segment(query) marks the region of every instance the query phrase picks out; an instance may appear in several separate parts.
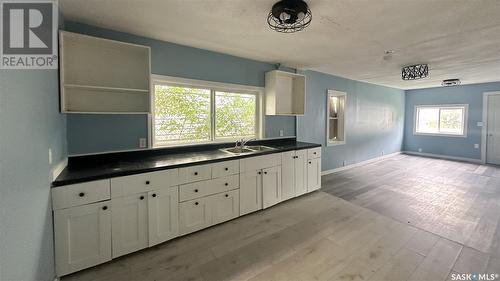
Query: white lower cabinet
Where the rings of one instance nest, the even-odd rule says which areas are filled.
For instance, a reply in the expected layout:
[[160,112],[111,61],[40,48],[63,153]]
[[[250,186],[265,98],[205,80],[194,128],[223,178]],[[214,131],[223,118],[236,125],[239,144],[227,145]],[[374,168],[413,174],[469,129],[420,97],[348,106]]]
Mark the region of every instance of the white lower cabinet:
[[244,215],[262,209],[262,170],[255,170],[246,172],[240,174],[240,215]]
[[212,219],[211,223],[216,224],[224,222],[235,218],[239,216],[240,208],[240,201],[239,190],[233,190],[231,191],[225,192],[213,195],[208,198],[211,211],[212,209]]
[[114,198],[111,200],[113,205],[112,218],[113,258],[121,256],[144,248],[148,247],[148,193],[141,193],[118,198]]
[[307,163],[308,163],[307,168],[307,191],[310,192],[317,190],[321,188],[321,158],[317,158],[313,159],[309,159]]
[[281,166],[274,167],[268,168],[262,170],[262,204],[264,209],[274,205],[281,202]]
[[294,197],[302,195],[307,193],[307,150],[299,150],[297,151],[290,151],[282,153],[282,201],[290,199]]
[[201,198],[193,200],[184,202],[179,204],[179,233],[182,235],[190,233],[201,229],[209,226],[211,216],[209,208],[209,204],[205,198]]
[[220,223],[269,207],[294,197],[319,189],[321,185],[321,148],[308,149],[264,155],[216,163],[127,176],[54,188],[52,192],[54,219],[56,270],[58,276],[66,275],[110,260],[117,257]]
[[107,201],[96,203],[54,211],[55,260],[57,276],[61,276],[111,260],[111,203]]
[[157,190],[148,192],[148,205],[149,239],[149,247],[169,240],[178,236],[179,232],[178,227],[178,187],[173,187],[169,188],[164,188]]

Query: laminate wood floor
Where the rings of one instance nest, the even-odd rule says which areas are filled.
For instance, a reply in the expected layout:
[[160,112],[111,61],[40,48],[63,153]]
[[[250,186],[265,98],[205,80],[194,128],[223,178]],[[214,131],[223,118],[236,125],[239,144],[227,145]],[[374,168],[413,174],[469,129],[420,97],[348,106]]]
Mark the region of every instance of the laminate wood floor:
[[[486,230],[497,226],[497,206],[499,189],[500,172],[493,168],[467,164],[405,156],[401,155],[387,160],[323,178],[323,189],[328,192],[320,191],[284,202],[271,208],[170,241],[162,244],[62,278],[63,281],[146,280],[380,280],[449,280],[453,273],[500,273],[500,258],[490,253],[427,230],[420,226],[445,225],[449,227],[443,234],[453,233],[453,228],[465,236],[466,229],[459,229],[463,224],[473,228],[469,235],[470,239],[490,233]],[[478,218],[473,225],[462,222],[465,215]],[[488,206],[474,206],[480,197]],[[433,173],[433,177],[426,176],[424,171],[417,171],[418,167]],[[411,204],[411,197],[418,199],[419,204]],[[329,194],[336,193],[347,200]],[[405,193],[407,197],[392,194]],[[462,223],[451,228],[458,220]],[[440,231],[447,228],[435,227]],[[484,241],[477,245],[489,244]],[[477,180],[484,184],[476,185]],[[388,199],[393,203],[385,204]],[[424,223],[427,219],[433,223]],[[405,213],[397,214],[398,210]]]
[[496,257],[500,257],[500,167],[489,166],[407,155],[402,154],[388,159],[323,177],[322,182],[322,187],[324,191],[376,212],[438,235],[480,251],[491,254]]

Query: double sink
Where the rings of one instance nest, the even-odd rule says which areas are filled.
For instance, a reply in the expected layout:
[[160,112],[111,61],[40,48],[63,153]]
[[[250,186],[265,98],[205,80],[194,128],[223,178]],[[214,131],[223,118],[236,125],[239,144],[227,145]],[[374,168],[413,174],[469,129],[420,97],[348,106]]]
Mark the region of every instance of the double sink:
[[255,146],[251,146],[235,147],[220,149],[220,150],[234,155],[251,154],[275,150],[276,148],[269,147],[267,146],[257,145]]

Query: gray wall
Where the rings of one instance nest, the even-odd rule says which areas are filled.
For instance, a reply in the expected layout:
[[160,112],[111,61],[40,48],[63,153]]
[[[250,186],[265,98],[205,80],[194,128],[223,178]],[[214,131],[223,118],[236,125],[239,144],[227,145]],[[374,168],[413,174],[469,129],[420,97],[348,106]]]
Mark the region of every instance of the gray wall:
[[[401,151],[403,136],[405,95],[403,90],[396,89],[352,80],[312,71],[305,71],[307,78],[307,91],[306,114],[298,119],[298,129],[297,136],[299,140],[307,141],[322,144],[322,170],[328,170],[342,167],[344,162],[348,165],[356,163],[376,157],[381,156],[382,152],[388,154]],[[328,89],[342,91],[347,93],[346,121],[346,144],[335,146],[326,146],[326,102]],[[383,120],[386,111],[391,113],[389,127]]]
[[[477,122],[482,121],[483,92],[494,91],[500,91],[500,82],[494,83],[487,83],[449,87],[432,88],[406,91],[406,114],[405,121],[404,150],[417,152],[420,147],[423,153],[429,153],[462,158],[481,159],[481,149],[475,149],[474,144],[481,144],[481,127],[477,127]],[[431,136],[413,135],[414,121],[414,107],[417,105],[438,105],[441,104],[469,104],[468,119],[468,133],[466,138],[439,136]]]
[[[51,170],[54,166],[66,157],[66,124],[64,116],[59,113],[58,76],[57,70],[0,70],[0,210],[0,280],[53,280],[55,276],[54,268],[52,219],[50,194]],[[52,149],[54,164],[50,165],[48,161],[48,148]]]
[[[170,76],[228,83],[264,87],[264,72],[275,69],[275,65],[268,63],[251,60],[215,52],[194,48],[100,28],[74,22],[64,22],[64,30],[71,31],[111,39],[150,46],[152,51],[152,73]],[[114,150],[137,149],[139,144],[139,138],[147,138],[147,115],[120,115],[116,116],[104,115],[77,115],[68,116],[68,150],[69,154],[93,153]],[[295,117],[284,117],[266,116],[265,121],[266,128],[264,137],[278,137],[280,128],[284,130],[285,136],[295,136]]]

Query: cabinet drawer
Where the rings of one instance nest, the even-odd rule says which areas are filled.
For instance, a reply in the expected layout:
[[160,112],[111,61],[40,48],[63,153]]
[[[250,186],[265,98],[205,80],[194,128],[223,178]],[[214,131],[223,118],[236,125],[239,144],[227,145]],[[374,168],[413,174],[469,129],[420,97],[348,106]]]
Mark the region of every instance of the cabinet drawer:
[[198,165],[179,169],[179,184],[190,183],[188,182],[193,182],[210,179],[211,177],[211,165],[209,164],[207,165]]
[[124,196],[150,191],[156,189],[167,187],[174,186],[178,184],[178,169],[172,169],[168,170],[140,174],[122,177],[112,178],[111,181],[111,196],[112,198]]
[[226,161],[218,163],[212,164],[212,178],[217,178],[231,175],[238,174],[239,172],[239,160],[235,160],[231,161]]
[[194,199],[204,197],[213,194],[229,190],[236,189],[239,187],[239,175],[234,175],[232,176],[224,177],[211,180],[203,181],[182,185],[180,186],[179,201],[181,202]]
[[274,153],[274,154],[245,158],[240,160],[240,171],[243,172],[257,170],[272,167],[281,165],[281,153]]
[[317,147],[317,148],[308,149],[307,152],[308,159],[313,159],[322,157],[321,156],[321,147]]
[[83,205],[100,201],[110,199],[110,179],[105,179],[107,180],[102,180],[70,185],[52,188],[52,200],[53,210],[54,210]]

